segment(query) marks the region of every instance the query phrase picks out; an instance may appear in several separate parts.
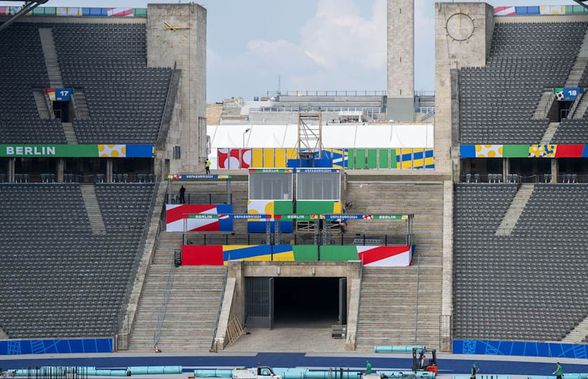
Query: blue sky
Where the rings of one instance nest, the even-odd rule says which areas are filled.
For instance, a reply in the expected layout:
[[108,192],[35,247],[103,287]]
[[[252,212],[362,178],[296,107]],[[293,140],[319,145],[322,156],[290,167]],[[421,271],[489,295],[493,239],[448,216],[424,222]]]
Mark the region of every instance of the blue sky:
[[[241,96],[247,99],[264,95],[267,90],[277,90],[279,77],[282,90],[384,90],[386,86],[386,21],[385,12],[386,0],[201,0],[195,1],[208,9],[208,101],[212,102],[233,96]],[[416,0],[416,90],[434,90],[434,0]],[[128,0],[50,0],[48,5],[59,6],[145,7],[148,2],[177,2],[172,0],[160,1]],[[503,5],[574,4],[572,0],[489,0],[493,6]],[[14,5],[19,3],[0,1],[0,5]]]

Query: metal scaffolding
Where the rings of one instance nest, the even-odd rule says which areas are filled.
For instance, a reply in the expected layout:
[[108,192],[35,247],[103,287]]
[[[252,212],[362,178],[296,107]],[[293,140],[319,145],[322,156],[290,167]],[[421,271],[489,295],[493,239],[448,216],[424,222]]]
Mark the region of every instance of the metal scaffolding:
[[298,137],[297,146],[299,153],[299,159],[321,159],[323,147],[322,136],[322,113],[301,113],[298,114]]

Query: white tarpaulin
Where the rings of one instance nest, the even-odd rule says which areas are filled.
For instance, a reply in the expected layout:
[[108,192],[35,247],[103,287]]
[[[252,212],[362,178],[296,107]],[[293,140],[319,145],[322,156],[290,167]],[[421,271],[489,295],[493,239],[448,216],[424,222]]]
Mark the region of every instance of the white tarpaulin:
[[[434,148],[434,129],[432,124],[337,124],[323,126],[323,144],[325,148]],[[297,125],[208,125],[208,135],[210,136],[212,149],[223,148],[295,148],[297,143]]]

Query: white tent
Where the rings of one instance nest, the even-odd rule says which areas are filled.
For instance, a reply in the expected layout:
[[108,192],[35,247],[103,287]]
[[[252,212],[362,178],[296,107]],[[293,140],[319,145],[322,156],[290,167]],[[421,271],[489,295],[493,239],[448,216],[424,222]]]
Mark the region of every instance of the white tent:
[[[434,128],[432,124],[337,124],[323,126],[323,144],[325,148],[434,148]],[[287,125],[209,125],[207,133],[210,138],[212,149],[225,148],[295,148],[297,143],[297,125],[293,124]]]

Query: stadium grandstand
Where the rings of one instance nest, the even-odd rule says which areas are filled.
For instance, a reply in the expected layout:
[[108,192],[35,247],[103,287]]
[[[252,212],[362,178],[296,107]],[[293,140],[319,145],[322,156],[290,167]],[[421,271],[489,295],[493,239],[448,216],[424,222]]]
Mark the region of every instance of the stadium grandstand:
[[41,1],[0,8],[0,254],[0,355],[63,353],[230,353],[237,365],[237,353],[278,352],[330,353],[407,352],[434,352],[531,356],[549,359],[588,357],[587,238],[588,164],[588,8],[579,2],[566,5],[493,7],[485,3],[435,3],[435,94],[418,93],[414,88],[414,0],[388,0],[388,81],[386,92],[281,92],[248,102],[236,97],[216,105],[206,105],[206,9],[196,4],[149,4],[147,9],[54,7]]

